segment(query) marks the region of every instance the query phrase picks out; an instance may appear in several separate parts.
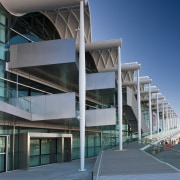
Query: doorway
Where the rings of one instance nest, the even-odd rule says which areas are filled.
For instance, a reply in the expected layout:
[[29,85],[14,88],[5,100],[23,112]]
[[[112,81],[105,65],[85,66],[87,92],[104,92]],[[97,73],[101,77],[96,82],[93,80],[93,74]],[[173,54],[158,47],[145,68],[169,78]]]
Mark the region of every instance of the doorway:
[[8,161],[8,136],[0,136],[0,172],[5,172],[7,171],[8,163],[7,165]]

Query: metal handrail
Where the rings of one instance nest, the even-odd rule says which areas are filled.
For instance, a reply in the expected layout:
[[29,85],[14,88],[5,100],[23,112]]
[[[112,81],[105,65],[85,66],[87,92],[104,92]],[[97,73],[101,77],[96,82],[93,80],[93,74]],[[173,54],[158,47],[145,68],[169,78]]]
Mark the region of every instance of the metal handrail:
[[95,163],[92,171],[92,180],[98,180],[100,176],[101,170],[101,166],[103,158],[103,154],[104,146],[102,146],[100,150],[99,155],[98,155]]

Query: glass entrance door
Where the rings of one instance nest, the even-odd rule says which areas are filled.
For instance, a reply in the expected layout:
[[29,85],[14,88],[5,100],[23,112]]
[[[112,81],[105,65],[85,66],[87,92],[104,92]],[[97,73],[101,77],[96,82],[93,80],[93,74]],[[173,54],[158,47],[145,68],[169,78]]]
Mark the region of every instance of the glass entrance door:
[[7,136],[0,136],[0,172],[4,172],[7,171]]

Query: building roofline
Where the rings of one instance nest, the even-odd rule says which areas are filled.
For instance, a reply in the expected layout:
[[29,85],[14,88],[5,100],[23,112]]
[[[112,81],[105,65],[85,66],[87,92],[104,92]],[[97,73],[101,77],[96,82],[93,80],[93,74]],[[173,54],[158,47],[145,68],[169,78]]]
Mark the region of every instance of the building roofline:
[[[45,11],[57,9],[62,7],[66,7],[75,6],[79,5],[81,0],[50,0],[52,1],[46,0],[14,0],[16,1],[8,0],[0,0],[0,2],[6,10],[10,13],[15,16],[21,16],[25,14],[34,12]],[[82,0],[86,3],[84,4],[87,5],[88,1],[86,0]]]

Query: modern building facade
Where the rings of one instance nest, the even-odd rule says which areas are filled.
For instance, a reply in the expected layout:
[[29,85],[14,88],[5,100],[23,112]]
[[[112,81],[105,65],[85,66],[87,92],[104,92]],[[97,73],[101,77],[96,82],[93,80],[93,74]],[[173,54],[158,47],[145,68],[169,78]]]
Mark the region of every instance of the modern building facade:
[[[82,145],[81,123],[82,117],[81,112],[81,108],[85,109],[84,157],[89,157],[96,156],[104,143],[108,149],[117,146],[122,142],[125,142],[138,134],[145,133],[149,134],[151,127],[150,123],[152,119],[149,115],[152,114],[153,109],[149,111],[149,98],[145,86],[151,83],[151,79],[135,77],[140,68],[140,64],[136,63],[123,64],[119,64],[120,55],[119,51],[121,47],[122,43],[121,39],[99,42],[92,42],[90,11],[88,2],[81,0],[56,0],[50,1],[44,0],[32,1],[17,0],[14,2],[10,0],[1,0],[0,11],[0,172],[7,171],[52,163],[69,161],[81,158]],[[82,1],[84,8],[84,35],[85,75],[82,81],[80,64],[81,58],[80,24],[80,10]],[[85,104],[82,108],[81,99],[81,82],[85,82]],[[161,114],[160,118],[163,123],[166,113],[161,105],[161,109],[156,107],[153,113]],[[173,114],[173,124],[169,127],[164,128],[161,122],[161,130],[177,127],[176,113]],[[122,96],[119,96],[119,89],[122,90]],[[118,103],[121,99],[123,107]],[[138,98],[138,93],[141,99],[139,102]],[[121,70],[121,74],[118,70],[119,66]],[[118,78],[119,72],[122,78]],[[122,120],[119,114],[122,113]],[[153,130],[157,132],[157,127]],[[172,119],[169,114],[169,119]]]

